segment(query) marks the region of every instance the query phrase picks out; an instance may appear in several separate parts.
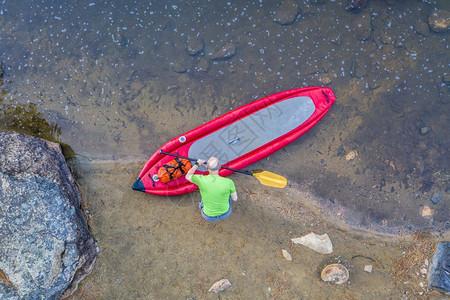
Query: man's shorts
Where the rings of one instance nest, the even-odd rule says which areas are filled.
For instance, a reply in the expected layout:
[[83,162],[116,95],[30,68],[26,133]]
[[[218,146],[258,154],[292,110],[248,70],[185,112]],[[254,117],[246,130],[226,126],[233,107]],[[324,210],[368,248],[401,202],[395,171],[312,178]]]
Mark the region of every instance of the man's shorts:
[[202,215],[204,219],[205,219],[208,221],[213,222],[226,219],[231,213],[232,211],[231,198],[229,198],[229,210],[225,213],[221,215],[213,217],[210,217],[204,214],[203,209],[203,203],[201,200],[199,203],[199,207]]

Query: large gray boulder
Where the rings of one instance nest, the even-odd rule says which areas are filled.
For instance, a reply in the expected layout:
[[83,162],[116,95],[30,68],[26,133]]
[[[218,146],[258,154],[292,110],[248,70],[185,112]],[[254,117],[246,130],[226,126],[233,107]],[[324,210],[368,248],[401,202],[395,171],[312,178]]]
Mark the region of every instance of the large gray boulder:
[[90,273],[97,254],[95,242],[80,209],[81,198],[73,177],[61,152],[59,145],[42,139],[12,132],[0,132],[0,299],[57,299],[70,295],[76,288],[79,281]]

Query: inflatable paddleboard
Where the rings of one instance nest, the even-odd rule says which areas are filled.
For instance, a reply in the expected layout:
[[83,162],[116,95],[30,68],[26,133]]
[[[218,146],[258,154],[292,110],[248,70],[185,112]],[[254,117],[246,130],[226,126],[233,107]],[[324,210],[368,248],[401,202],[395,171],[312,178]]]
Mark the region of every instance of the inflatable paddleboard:
[[[242,169],[277,151],[297,139],[315,125],[329,110],[336,99],[332,89],[325,87],[305,87],[286,91],[271,95],[242,106],[204,124],[171,140],[158,149],[149,159],[144,166],[132,188],[136,190],[152,194],[166,196],[183,194],[198,190],[197,186],[186,180],[184,176],[165,183],[160,181],[157,175],[159,168],[175,158],[169,155],[160,154],[160,150],[188,157],[207,160],[211,156],[218,157],[221,165],[235,169]],[[225,177],[234,172],[226,169],[220,169],[219,174]],[[207,174],[206,168],[202,167],[197,170],[195,174]]]

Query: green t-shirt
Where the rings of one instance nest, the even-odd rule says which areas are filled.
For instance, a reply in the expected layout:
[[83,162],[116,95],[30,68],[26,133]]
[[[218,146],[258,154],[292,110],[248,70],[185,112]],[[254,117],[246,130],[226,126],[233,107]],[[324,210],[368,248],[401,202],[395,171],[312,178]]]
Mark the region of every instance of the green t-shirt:
[[218,175],[192,175],[191,181],[199,187],[200,192],[203,203],[203,212],[208,216],[213,217],[221,215],[227,212],[229,208],[229,202],[230,194],[236,192],[234,183],[231,179],[222,177]]

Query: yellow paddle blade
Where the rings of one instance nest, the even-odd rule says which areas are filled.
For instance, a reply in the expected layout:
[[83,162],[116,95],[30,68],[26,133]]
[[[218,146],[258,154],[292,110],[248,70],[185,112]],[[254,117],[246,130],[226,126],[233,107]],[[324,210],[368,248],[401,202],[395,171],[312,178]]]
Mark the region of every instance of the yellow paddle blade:
[[284,177],[280,175],[267,171],[258,171],[252,174],[252,175],[259,180],[260,183],[267,186],[275,187],[280,188],[284,188],[287,184],[287,179]]

